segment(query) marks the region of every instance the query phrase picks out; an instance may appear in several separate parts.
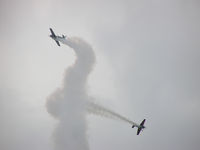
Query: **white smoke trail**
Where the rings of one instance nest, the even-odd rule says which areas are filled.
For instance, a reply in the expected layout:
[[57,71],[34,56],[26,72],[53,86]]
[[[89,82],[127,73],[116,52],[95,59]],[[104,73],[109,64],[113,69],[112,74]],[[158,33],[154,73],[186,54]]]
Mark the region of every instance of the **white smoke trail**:
[[86,132],[87,131],[86,114],[86,103],[89,99],[86,89],[86,85],[89,73],[91,72],[93,65],[95,61],[95,56],[91,47],[91,46],[79,38],[68,38],[67,40],[63,39],[61,42],[71,47],[75,51],[77,58],[73,66],[67,69],[64,78],[62,87],[58,89],[52,94],[51,94],[47,100],[46,107],[47,105],[47,111],[58,120],[58,123],[54,133],[55,150],[87,150],[89,149]]
[[95,56],[93,50],[90,45],[85,42],[79,38],[69,38],[67,39],[60,39],[59,41],[66,45],[70,47],[75,51],[77,58],[75,62],[71,67],[67,69],[65,74],[62,87],[57,89],[54,93],[51,94],[47,100],[46,106],[49,113],[58,120],[58,123],[54,133],[55,150],[89,150],[86,132],[87,132],[86,111],[94,114],[115,119],[120,119],[118,120],[124,121],[128,123],[137,125],[137,124],[122,116],[91,101],[92,99],[87,94],[86,88],[88,76],[92,69],[95,62]]
[[114,119],[120,120],[130,124],[133,125],[137,125],[135,126],[139,125],[134,122],[121,115],[106,108],[102,106],[91,101],[87,103],[87,108],[88,112],[93,114],[109,118]]

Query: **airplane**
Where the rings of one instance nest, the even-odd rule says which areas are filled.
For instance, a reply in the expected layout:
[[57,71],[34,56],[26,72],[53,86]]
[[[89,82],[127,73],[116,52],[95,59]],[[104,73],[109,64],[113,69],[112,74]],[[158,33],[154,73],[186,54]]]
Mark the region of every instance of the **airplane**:
[[59,47],[60,45],[59,41],[66,38],[66,36],[62,35],[62,37],[60,36],[56,36],[51,27],[50,29],[51,35],[50,36],[54,41],[55,39],[55,41]]
[[145,119],[139,124],[141,125],[134,124],[133,123],[132,128],[137,127],[138,128],[137,133],[137,135],[139,135],[141,131],[141,130],[145,128],[144,124],[146,119]]

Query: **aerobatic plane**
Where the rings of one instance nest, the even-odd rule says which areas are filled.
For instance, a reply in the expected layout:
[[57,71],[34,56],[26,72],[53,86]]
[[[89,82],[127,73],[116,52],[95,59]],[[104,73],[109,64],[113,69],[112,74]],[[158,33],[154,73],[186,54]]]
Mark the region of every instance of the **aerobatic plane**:
[[50,28],[51,35],[50,36],[54,41],[55,39],[55,41],[59,47],[60,45],[59,41],[65,39],[67,37],[63,35],[61,36],[63,37],[55,35],[54,31]]
[[138,128],[137,133],[137,135],[139,135],[141,131],[141,130],[145,128],[144,123],[145,123],[145,119],[139,124],[141,125],[135,124],[134,125],[133,123],[132,128],[137,127]]

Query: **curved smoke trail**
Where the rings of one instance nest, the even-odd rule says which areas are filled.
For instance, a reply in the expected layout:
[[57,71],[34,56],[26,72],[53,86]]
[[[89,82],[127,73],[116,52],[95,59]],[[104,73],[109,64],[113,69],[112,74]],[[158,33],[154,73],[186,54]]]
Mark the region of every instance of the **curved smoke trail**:
[[69,38],[67,39],[60,39],[61,42],[71,47],[75,51],[77,58],[75,62],[71,67],[66,70],[64,78],[62,87],[57,89],[54,93],[51,94],[47,100],[46,106],[49,113],[58,120],[58,123],[54,133],[55,150],[89,150],[86,133],[87,129],[86,115],[86,111],[100,116],[108,117],[114,119],[118,119],[125,122],[132,124],[136,124],[128,119],[114,112],[95,103],[90,100],[92,100],[87,94],[87,88],[86,88],[88,76],[92,69],[95,62],[95,56],[93,50],[90,45],[85,42],[79,38]]
[[92,69],[95,62],[95,56],[91,46],[79,38],[68,38],[67,40],[63,39],[61,42],[71,47],[75,51],[77,58],[75,62],[71,67],[66,70],[64,78],[62,87],[58,89],[52,94],[49,97],[46,104],[48,112],[57,119],[58,119],[58,123],[54,133],[55,150],[87,150],[89,149],[86,132],[87,131],[86,112],[86,102],[91,98],[87,95],[86,86],[88,76]]

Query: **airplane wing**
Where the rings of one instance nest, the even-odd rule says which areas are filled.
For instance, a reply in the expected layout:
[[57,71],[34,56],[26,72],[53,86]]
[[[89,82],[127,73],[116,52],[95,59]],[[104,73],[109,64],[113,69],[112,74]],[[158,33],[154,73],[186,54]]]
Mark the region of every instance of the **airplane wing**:
[[145,122],[146,119],[144,119],[140,125],[143,126]]
[[51,34],[55,37],[56,36],[52,29],[50,27],[50,30]]
[[141,130],[141,128],[138,128],[137,133],[138,136]]
[[144,119],[141,123],[139,127],[138,126],[137,134],[138,136],[140,132],[144,127],[145,129],[144,124],[146,119]]
[[58,41],[57,40],[56,42],[59,47],[60,45]]

